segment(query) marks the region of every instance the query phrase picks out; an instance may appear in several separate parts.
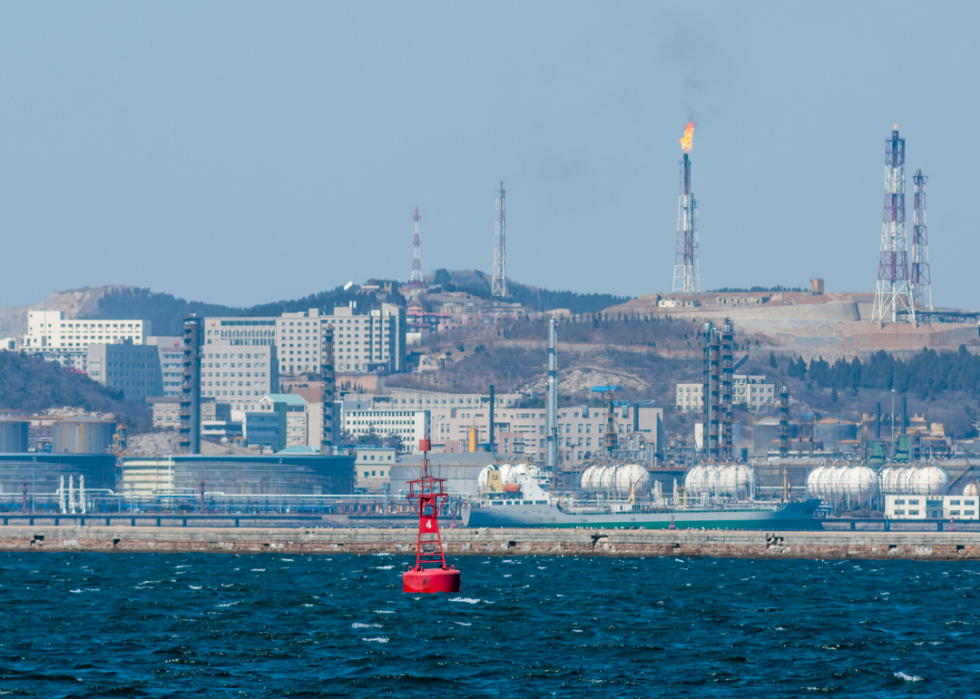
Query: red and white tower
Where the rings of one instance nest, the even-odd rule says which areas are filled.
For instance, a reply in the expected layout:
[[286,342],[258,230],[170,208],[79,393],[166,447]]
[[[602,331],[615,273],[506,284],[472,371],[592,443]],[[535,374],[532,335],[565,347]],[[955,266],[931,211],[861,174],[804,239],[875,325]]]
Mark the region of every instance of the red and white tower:
[[691,163],[689,154],[693,146],[694,121],[686,125],[684,137],[680,141],[684,154],[681,163],[681,185],[680,190],[676,253],[672,289],[672,293],[700,293],[698,254],[697,203],[691,189]]
[[915,324],[915,308],[909,274],[905,202],[905,140],[900,137],[896,126],[886,141],[885,166],[885,195],[878,278],[872,320],[879,323],[904,321]]
[[416,207],[413,219],[415,223],[414,234],[414,243],[413,264],[410,282],[410,289],[415,290],[421,290],[425,288],[421,266],[420,247],[419,224],[421,217],[419,213],[418,207]]
[[911,274],[911,279],[913,298],[919,309],[933,311],[931,291],[931,276],[928,249],[928,238],[926,214],[926,193],[925,186],[929,177],[923,175],[919,168],[913,175],[914,191],[913,228]]

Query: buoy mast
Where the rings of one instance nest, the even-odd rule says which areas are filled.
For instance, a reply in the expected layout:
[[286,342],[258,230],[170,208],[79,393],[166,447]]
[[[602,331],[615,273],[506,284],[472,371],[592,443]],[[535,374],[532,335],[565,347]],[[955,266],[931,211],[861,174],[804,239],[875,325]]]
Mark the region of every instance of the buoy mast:
[[448,498],[444,485],[446,479],[432,477],[427,455],[431,448],[430,439],[421,439],[419,446],[422,455],[419,478],[409,482],[410,490],[408,497],[419,518],[416,564],[403,574],[403,592],[419,593],[458,592],[461,588],[460,571],[453,566],[447,567],[438,524],[438,514],[445,505]]

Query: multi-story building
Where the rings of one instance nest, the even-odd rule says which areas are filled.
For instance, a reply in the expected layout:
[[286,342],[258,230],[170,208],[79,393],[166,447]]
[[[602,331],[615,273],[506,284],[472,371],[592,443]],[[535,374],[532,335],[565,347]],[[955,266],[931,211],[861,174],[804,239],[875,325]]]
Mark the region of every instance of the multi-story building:
[[201,398],[213,398],[216,402],[229,404],[233,411],[248,411],[262,396],[278,391],[279,378],[275,345],[236,345],[225,342],[216,342],[202,346],[201,373]]
[[160,396],[148,398],[145,402],[152,405],[152,427],[159,429],[178,429],[180,422],[180,400],[179,396]]
[[[383,437],[389,433],[385,428],[373,422],[366,424],[367,430],[354,431],[346,426],[364,418],[355,416],[395,413],[409,415],[421,407],[429,414],[430,435],[434,448],[449,451],[465,450],[470,430],[476,429],[478,444],[489,444],[489,397],[476,394],[454,394],[430,392],[400,392],[388,396],[356,396],[344,401],[341,421],[351,437],[356,438],[370,432],[370,425],[375,424],[374,433]],[[539,462],[545,460],[547,433],[547,414],[544,408],[509,407],[521,397],[517,394],[495,396],[495,452],[518,458],[528,457]],[[597,456],[603,448],[607,415],[605,407],[577,406],[558,410],[559,443],[559,460],[571,469]],[[656,451],[662,439],[662,408],[641,404],[615,405],[614,415],[620,446],[625,447],[625,439],[636,433]],[[409,444],[400,433],[404,447],[417,449],[417,441]]]
[[699,412],[703,410],[703,385],[700,383],[687,382],[676,384],[676,396],[675,400],[676,410],[680,412]]
[[331,315],[322,314],[316,309],[295,313],[285,313],[278,317],[238,318],[207,318],[205,322],[205,344],[222,343],[246,346],[276,346],[279,374],[321,373],[324,358],[333,355],[334,370],[364,372],[377,371],[398,372],[405,367],[405,309],[392,304],[382,304],[381,308],[357,315],[351,307],[336,307]]
[[[766,382],[766,375],[754,375],[734,374],[733,379],[733,388],[732,401],[733,405],[744,404],[751,410],[757,410],[764,407],[775,405],[775,389],[774,384]],[[681,412],[699,412],[703,410],[703,385],[699,383],[677,383],[675,403],[677,410]]]
[[28,333],[22,339],[21,348],[24,352],[38,355],[79,371],[87,371],[87,348],[92,344],[113,344],[129,341],[136,345],[142,345],[146,334],[150,332],[150,322],[140,320],[86,320],[66,318],[62,311],[28,311]]
[[135,344],[127,340],[117,344],[89,344],[86,350],[87,356],[86,366],[89,377],[107,387],[122,390],[126,399],[138,403],[143,403],[148,397],[161,395],[163,391],[158,351],[155,346]]
[[750,410],[755,410],[775,404],[775,387],[773,383],[766,383],[766,375],[750,375],[734,374],[733,379],[733,393],[732,400],[733,404],[746,404]]
[[145,344],[156,346],[159,354],[159,360],[161,371],[164,396],[180,396],[183,377],[183,366],[182,337],[151,336],[146,338]]
[[375,435],[383,438],[392,435],[399,437],[404,450],[418,453],[419,441],[429,436],[430,412],[426,410],[355,409],[351,410],[343,409],[341,416],[341,428],[351,440],[357,440],[371,435]]

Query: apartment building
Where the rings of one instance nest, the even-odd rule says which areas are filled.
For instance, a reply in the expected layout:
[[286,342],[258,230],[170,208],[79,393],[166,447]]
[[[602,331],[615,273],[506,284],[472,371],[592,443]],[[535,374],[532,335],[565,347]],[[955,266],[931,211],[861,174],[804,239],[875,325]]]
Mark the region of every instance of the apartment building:
[[205,318],[205,344],[220,343],[242,346],[275,346],[279,373],[286,375],[320,373],[324,364],[332,358],[335,371],[369,372],[378,371],[396,372],[404,370],[406,338],[405,309],[392,304],[382,304],[382,308],[358,315],[353,307],[338,307],[329,316],[314,308],[304,312],[284,313],[280,317],[234,318]]

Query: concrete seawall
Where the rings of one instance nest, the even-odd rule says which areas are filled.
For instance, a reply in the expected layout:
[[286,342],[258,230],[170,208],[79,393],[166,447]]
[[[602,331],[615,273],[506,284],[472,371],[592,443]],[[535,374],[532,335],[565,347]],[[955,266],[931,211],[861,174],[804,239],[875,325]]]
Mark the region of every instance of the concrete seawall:
[[[452,529],[442,531],[448,555],[557,555],[627,557],[668,556],[697,556],[754,558],[980,560],[980,532],[856,532],[844,531],[794,532],[541,529]],[[191,552],[350,554],[390,553],[413,556],[416,544],[415,529],[260,528],[109,527],[87,526],[8,526],[0,529],[0,551]]]

